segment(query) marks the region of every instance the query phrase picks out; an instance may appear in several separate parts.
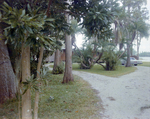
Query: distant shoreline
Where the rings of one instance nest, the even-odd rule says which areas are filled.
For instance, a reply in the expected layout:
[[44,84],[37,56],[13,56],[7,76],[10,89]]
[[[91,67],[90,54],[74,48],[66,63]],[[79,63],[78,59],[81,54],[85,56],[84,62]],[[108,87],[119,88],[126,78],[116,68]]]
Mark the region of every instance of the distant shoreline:
[[150,56],[138,56],[141,57],[150,57]]
[[140,60],[144,62],[150,62],[150,57],[139,57],[139,61]]

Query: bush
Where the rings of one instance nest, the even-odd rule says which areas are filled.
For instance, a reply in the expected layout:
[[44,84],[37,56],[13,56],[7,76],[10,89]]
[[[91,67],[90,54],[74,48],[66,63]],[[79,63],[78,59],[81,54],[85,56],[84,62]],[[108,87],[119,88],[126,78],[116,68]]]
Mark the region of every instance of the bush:
[[75,62],[79,63],[80,67],[80,69],[90,69],[93,65],[92,66],[89,62],[89,59],[91,61],[93,57],[93,52],[91,51],[93,51],[90,45],[87,45],[85,49],[83,46],[82,50],[81,48],[79,52],[79,50],[75,51],[75,53],[73,57],[73,62]]
[[57,68],[56,66],[55,69],[53,69],[52,73],[55,74],[60,74],[64,73],[64,63],[62,61],[59,66],[58,64]]
[[117,54],[112,50],[110,49],[106,51],[105,50],[103,57],[103,59],[105,62],[106,63],[105,70],[116,70],[118,68],[119,62]]

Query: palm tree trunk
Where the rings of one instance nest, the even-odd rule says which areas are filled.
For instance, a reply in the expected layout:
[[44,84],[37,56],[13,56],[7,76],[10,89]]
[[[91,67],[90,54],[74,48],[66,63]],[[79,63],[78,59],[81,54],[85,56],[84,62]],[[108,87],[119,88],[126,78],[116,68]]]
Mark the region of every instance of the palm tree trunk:
[[139,51],[141,40],[141,35],[140,32],[138,36],[139,36],[137,39],[137,57],[139,60]]
[[94,35],[93,37],[94,41],[94,50],[93,57],[96,57],[96,50],[97,44],[96,46],[97,40],[97,36]]
[[63,79],[63,82],[61,83],[67,83],[74,80],[73,78],[72,71],[72,50],[71,39],[69,35],[66,35],[66,45],[65,43],[66,47],[65,60],[65,71]]
[[[131,54],[130,43],[131,42],[130,39],[130,34],[128,30],[127,33],[127,40],[128,38],[127,45],[127,60],[126,67],[130,67],[131,66],[130,59]],[[128,14],[130,18],[130,5],[128,5]],[[129,24],[130,23],[127,23],[127,27]]]
[[55,57],[54,62],[53,71],[55,71],[57,67],[58,66],[59,66],[61,62],[60,55],[60,50],[58,48],[55,53]]
[[137,31],[137,58],[139,61],[139,38],[138,40],[139,35]]
[[130,53],[131,55],[130,50],[131,52],[130,47],[130,43],[128,41],[127,46],[127,60],[126,67],[130,67],[131,66],[130,59]]
[[[63,79],[63,82],[61,83],[67,83],[71,81],[75,81],[74,80],[72,73],[72,43],[71,36],[67,34],[66,33],[65,47],[66,51],[65,56],[65,71]],[[66,17],[68,24],[69,22],[70,18],[69,20],[69,16],[70,15],[66,14]]]
[[8,50],[6,45],[2,34],[3,31],[0,27],[0,40],[1,38],[0,43],[0,103],[4,103],[6,101],[11,99],[16,98],[17,86],[15,78],[15,76],[11,63],[9,56]]
[[[22,50],[22,81],[25,82],[26,82],[26,79],[30,78],[30,47],[28,46],[23,45]],[[26,94],[22,95],[22,119],[32,119],[31,106],[31,98],[30,89],[29,89],[24,93]]]
[[[38,107],[39,97],[39,93],[37,90],[35,94],[35,98],[34,111],[34,119],[38,119]],[[40,49],[40,53],[38,62],[37,71],[37,77],[39,80],[40,76],[41,75],[39,75],[42,62],[44,49],[42,46]]]

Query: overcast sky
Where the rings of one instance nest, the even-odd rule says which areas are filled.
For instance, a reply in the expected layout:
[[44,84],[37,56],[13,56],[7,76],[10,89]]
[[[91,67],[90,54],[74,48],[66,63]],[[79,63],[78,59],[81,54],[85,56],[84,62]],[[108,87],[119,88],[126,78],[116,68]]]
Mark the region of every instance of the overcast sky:
[[[150,52],[150,36],[148,39],[144,39],[144,37],[141,42],[140,48],[140,52]],[[76,42],[78,47],[81,47],[82,45],[82,43],[83,39],[82,41],[83,37],[82,35],[76,35],[77,42],[76,40]],[[150,15],[150,0],[147,0],[147,8],[149,11],[149,17]],[[134,43],[135,45],[132,47],[136,50],[137,49],[136,46],[136,40]],[[149,19],[149,24],[150,22],[150,17]]]
[[[140,48],[140,52],[145,52],[146,51],[150,52],[150,37],[147,39],[142,39]],[[150,0],[147,0],[147,8],[149,11],[149,17],[150,15]],[[150,22],[150,17],[149,19],[149,24]]]

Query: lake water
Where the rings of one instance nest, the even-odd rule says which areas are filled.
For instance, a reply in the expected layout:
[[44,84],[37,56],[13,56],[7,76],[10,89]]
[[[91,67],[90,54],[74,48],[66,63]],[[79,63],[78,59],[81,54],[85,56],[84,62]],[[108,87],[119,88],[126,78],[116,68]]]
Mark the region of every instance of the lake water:
[[139,60],[146,62],[150,62],[150,57],[139,57]]

